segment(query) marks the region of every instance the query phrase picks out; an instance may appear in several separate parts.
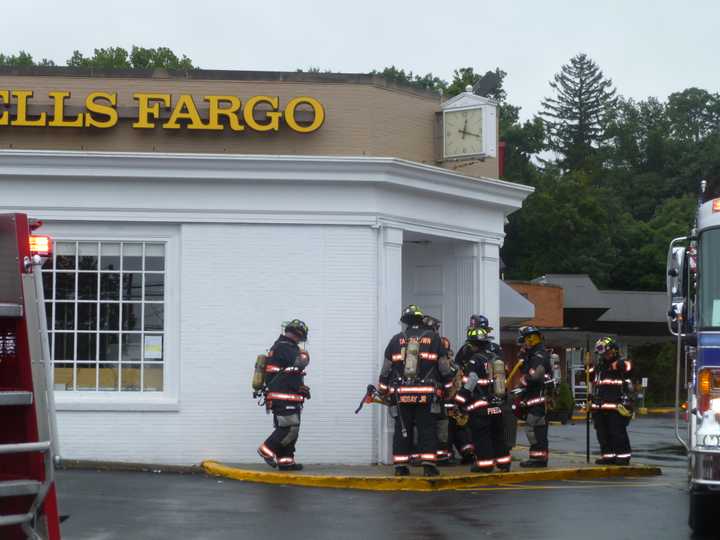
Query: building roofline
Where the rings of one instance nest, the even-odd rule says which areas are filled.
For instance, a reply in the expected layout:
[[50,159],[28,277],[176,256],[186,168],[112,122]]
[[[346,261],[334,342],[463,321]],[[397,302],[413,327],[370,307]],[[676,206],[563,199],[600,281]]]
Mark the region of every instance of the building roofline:
[[441,94],[431,90],[424,90],[403,82],[387,79],[381,74],[351,73],[324,73],[299,71],[291,72],[275,71],[198,69],[188,70],[170,70],[161,68],[148,70],[140,69],[104,69],[58,66],[30,66],[24,67],[0,66],[0,76],[70,77],[87,78],[108,78],[174,80],[237,81],[262,81],[271,82],[369,85],[392,91],[400,91],[431,99],[440,100]]
[[233,181],[256,181],[260,170],[265,180],[284,181],[292,177],[294,181],[315,182],[330,182],[345,181],[387,183],[413,190],[427,191],[447,196],[504,206],[511,212],[521,207],[523,200],[534,191],[533,187],[493,178],[467,176],[444,168],[397,158],[359,156],[275,155],[89,151],[0,149],[0,178],[46,175],[80,177],[102,175],[106,177],[138,178],[159,180],[184,178],[195,181],[203,178],[222,179]]
[[564,288],[560,285],[549,283],[543,283],[535,282],[527,280],[507,280],[506,278],[505,283],[510,284],[516,284],[540,287],[553,288],[563,289]]

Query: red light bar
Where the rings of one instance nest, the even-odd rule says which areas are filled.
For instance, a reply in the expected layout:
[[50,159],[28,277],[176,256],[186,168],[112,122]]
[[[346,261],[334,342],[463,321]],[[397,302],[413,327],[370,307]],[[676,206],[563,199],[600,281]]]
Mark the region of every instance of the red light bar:
[[720,198],[717,198],[712,201],[712,211],[713,213],[720,212]]
[[50,257],[52,253],[52,240],[50,236],[44,235],[29,235],[29,244],[31,255],[38,255],[42,257]]

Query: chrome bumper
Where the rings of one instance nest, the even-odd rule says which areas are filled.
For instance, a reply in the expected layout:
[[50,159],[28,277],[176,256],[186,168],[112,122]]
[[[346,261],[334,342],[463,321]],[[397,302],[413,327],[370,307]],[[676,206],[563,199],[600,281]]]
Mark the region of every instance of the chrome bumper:
[[696,484],[700,484],[710,486],[716,486],[720,488],[720,453],[716,452],[708,453],[695,451],[691,455],[691,468],[692,474],[691,483]]

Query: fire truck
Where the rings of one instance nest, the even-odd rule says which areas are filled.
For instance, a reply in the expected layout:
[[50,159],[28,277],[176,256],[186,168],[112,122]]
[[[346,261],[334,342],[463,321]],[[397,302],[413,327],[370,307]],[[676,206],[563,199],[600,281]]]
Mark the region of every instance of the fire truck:
[[4,540],[61,540],[56,495],[54,471],[58,453],[50,355],[47,332],[41,268],[46,258],[51,256],[52,242],[48,236],[32,234],[41,224],[19,214],[0,214],[0,537]]
[[[696,532],[702,534],[718,530],[712,515],[720,508],[720,178],[714,181],[702,180],[695,223],[688,236],[673,239],[670,244],[667,263],[668,323],[670,331],[676,338],[675,436],[687,451],[689,483],[689,525]],[[680,411],[681,394],[685,391],[687,402],[687,425],[681,428]]]

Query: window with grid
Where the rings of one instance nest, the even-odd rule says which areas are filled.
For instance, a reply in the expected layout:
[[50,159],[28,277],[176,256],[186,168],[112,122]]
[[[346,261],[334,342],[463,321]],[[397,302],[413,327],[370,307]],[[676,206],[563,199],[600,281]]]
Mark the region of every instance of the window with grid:
[[54,388],[59,391],[160,392],[164,389],[165,310],[165,244],[156,242],[80,241],[57,240],[53,255],[43,266],[43,277],[48,331],[54,367]]

